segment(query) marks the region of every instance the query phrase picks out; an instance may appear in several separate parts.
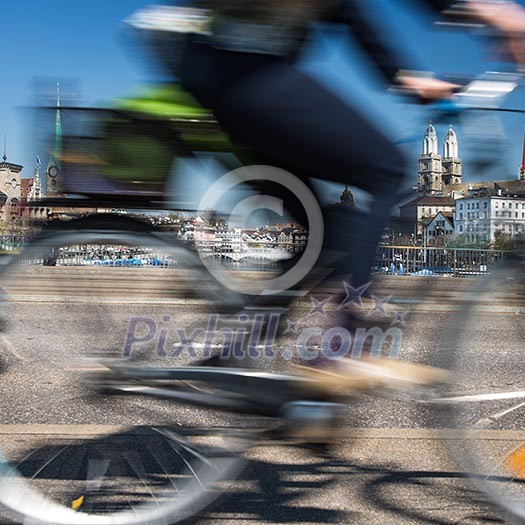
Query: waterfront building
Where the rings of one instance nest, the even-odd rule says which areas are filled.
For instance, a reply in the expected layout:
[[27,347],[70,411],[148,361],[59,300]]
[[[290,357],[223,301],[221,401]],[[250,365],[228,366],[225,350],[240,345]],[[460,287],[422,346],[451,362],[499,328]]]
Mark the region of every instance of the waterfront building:
[[438,196],[421,196],[407,203],[400,207],[400,215],[405,233],[413,233],[419,236],[423,234],[424,227],[438,214],[441,212],[449,214],[453,214],[455,207],[455,201],[452,197]]
[[512,238],[525,233],[525,197],[504,195],[500,188],[495,194],[478,195],[457,200],[454,221],[454,235],[463,237],[467,243],[494,243],[498,236]]
[[[450,216],[450,224],[443,225],[448,232],[453,224],[453,236],[461,235],[468,242],[483,242],[492,243],[498,235],[514,235],[522,231],[521,200],[525,200],[525,144],[523,158],[518,177],[513,180],[475,182],[463,183],[463,168],[459,150],[459,140],[451,125],[444,138],[440,155],[438,135],[431,122],[425,131],[423,142],[423,150],[418,159],[418,181],[417,188],[418,196],[400,207],[401,231],[412,234],[418,238],[428,240],[427,231],[432,223],[432,236],[436,221],[442,222]],[[508,214],[512,202],[512,218]]]
[[426,244],[431,245],[437,245],[443,243],[446,239],[454,234],[454,216],[453,212],[446,212],[440,211],[433,217],[425,228],[425,236]]

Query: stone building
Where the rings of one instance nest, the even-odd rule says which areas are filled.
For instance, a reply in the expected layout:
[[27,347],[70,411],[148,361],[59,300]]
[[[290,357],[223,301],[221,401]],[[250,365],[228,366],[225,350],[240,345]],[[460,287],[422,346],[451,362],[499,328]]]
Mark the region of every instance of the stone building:
[[414,233],[418,235],[422,235],[424,228],[437,214],[441,212],[449,214],[453,214],[455,207],[455,201],[452,197],[436,196],[423,196],[412,200],[400,207],[400,216],[402,220],[402,230],[406,233]]
[[455,207],[455,189],[462,186],[462,161],[459,155],[459,143],[456,133],[451,125],[443,140],[441,156],[439,149],[439,142],[436,130],[430,121],[425,133],[423,143],[423,150],[418,159],[418,181],[417,188],[418,196],[400,207],[401,226],[400,230],[405,233],[411,233],[417,236],[421,236],[428,225],[439,213],[453,214]]
[[498,236],[509,238],[525,235],[525,195],[519,196],[515,194],[504,193],[500,190],[496,190],[463,198],[457,200],[454,221],[454,235],[463,237],[467,243],[494,243]]
[[5,152],[1,163],[0,161],[0,221],[7,225],[19,226],[21,224],[22,206],[21,208],[22,192],[21,188],[22,184],[21,174],[22,175],[23,166],[9,162]]
[[434,218],[433,217],[425,228],[426,245],[438,245],[445,241],[446,238],[451,237],[454,233],[454,217],[453,213],[440,211]]
[[22,178],[21,181],[21,204],[24,208],[27,204],[30,199],[31,194],[34,183],[34,179],[32,178]]
[[423,145],[423,153],[419,156],[418,189],[419,194],[425,196],[445,196],[453,186],[462,183],[462,162],[459,156],[459,145],[457,136],[451,125],[445,137],[443,144],[443,156],[439,154],[438,136],[434,127],[431,122],[426,130]]
[[438,136],[431,122],[425,132],[423,143],[423,151],[419,156],[418,182],[417,189],[419,196],[400,207],[400,214],[404,231],[422,236],[423,232],[438,221],[445,222],[446,235],[450,235],[452,226],[454,237],[462,236],[467,242],[480,242],[493,243],[498,235],[512,236],[525,234],[525,145],[522,163],[518,177],[513,180],[505,180],[463,183],[462,163],[459,153],[459,141],[451,125],[444,138],[442,152],[440,156]]

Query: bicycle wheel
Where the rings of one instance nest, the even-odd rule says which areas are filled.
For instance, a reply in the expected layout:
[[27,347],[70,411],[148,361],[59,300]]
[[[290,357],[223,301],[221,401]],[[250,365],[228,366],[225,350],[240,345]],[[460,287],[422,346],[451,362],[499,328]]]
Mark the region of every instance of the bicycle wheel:
[[66,229],[41,238],[5,265],[0,276],[4,292],[2,305],[6,326],[0,337],[4,366],[0,380],[0,395],[4,409],[0,418],[0,501],[10,518],[19,522],[72,525],[83,524],[172,524],[196,513],[218,495],[220,482],[234,477],[242,465],[241,454],[248,442],[244,437],[250,422],[221,413],[188,406],[153,397],[129,396],[100,396],[84,376],[106,360],[162,366],[178,364],[193,357],[177,350],[167,334],[168,318],[176,320],[175,335],[195,324],[207,312],[237,307],[203,271],[198,258],[184,246],[150,232],[118,229],[104,231],[71,225]]
[[521,256],[504,264],[487,278],[474,286],[469,303],[458,317],[449,346],[452,350],[449,364],[454,371],[454,381],[443,401],[449,448],[458,462],[480,488],[498,505],[513,515],[525,520],[525,436],[524,427],[525,401],[525,363],[523,358],[525,299],[525,261]]

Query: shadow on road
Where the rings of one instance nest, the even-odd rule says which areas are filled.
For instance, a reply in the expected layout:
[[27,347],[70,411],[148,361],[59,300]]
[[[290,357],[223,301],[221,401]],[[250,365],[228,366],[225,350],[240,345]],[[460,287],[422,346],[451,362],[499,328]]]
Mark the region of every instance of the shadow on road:
[[[192,523],[229,519],[237,521],[245,520],[256,523],[354,523],[360,513],[337,508],[331,508],[319,497],[321,493],[328,492],[344,482],[345,478],[353,470],[350,464],[336,459],[319,457],[314,453],[305,457],[301,452],[301,461],[281,461],[289,455],[279,453],[279,464],[269,461],[251,460],[238,481],[232,485],[228,494],[219,499]],[[242,490],[236,490],[235,485],[241,486]]]
[[485,496],[474,488],[468,475],[460,472],[442,471],[405,471],[393,468],[377,469],[361,468],[375,476],[361,487],[362,497],[366,499],[376,508],[393,516],[396,523],[414,523],[438,525],[475,525],[505,523],[498,515],[498,510],[489,502]]
[[289,462],[278,464],[268,461],[252,461],[241,479],[251,488],[232,492],[217,501],[193,523],[205,523],[230,519],[258,523],[374,523],[448,525],[480,525],[505,523],[504,519],[498,517],[498,511],[471,485],[466,474],[451,471],[407,471],[396,465],[379,465],[369,466],[361,463],[311,457],[311,461],[300,465]]
[[[216,522],[240,522],[293,524],[304,523],[367,523],[442,525],[479,525],[505,523],[484,496],[476,490],[465,474],[452,470],[409,470],[396,463],[368,463],[364,460],[331,458],[298,448],[269,446],[257,448],[238,480],[225,483],[225,494],[190,522],[194,524]],[[95,494],[86,496],[86,504],[91,499],[95,512],[98,504],[114,509],[141,501],[143,494],[139,481],[147,480],[156,491],[166,489],[166,474],[181,466],[174,461],[184,459],[179,449],[160,435],[146,428],[101,439],[93,439],[87,448],[81,439],[65,448],[61,439],[35,447],[22,446],[18,453],[20,470],[26,477],[39,470],[39,478],[64,482],[57,489],[65,488],[69,501],[84,493],[76,492],[76,483],[92,478],[88,468],[103,467],[103,460],[86,467],[86,458],[118,450],[121,462],[112,461],[111,474],[124,483],[106,499]],[[49,458],[62,459],[57,465],[46,462]]]

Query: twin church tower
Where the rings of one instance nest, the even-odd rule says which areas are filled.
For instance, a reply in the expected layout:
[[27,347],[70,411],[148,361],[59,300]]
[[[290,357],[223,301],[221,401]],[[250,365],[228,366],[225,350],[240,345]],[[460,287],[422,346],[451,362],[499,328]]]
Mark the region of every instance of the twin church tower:
[[423,148],[423,152],[419,157],[418,188],[419,195],[432,196],[446,196],[449,192],[449,188],[454,185],[462,183],[462,162],[459,156],[459,146],[457,136],[451,125],[445,137],[443,144],[443,157],[439,153],[439,147],[437,133],[431,122],[425,132]]

